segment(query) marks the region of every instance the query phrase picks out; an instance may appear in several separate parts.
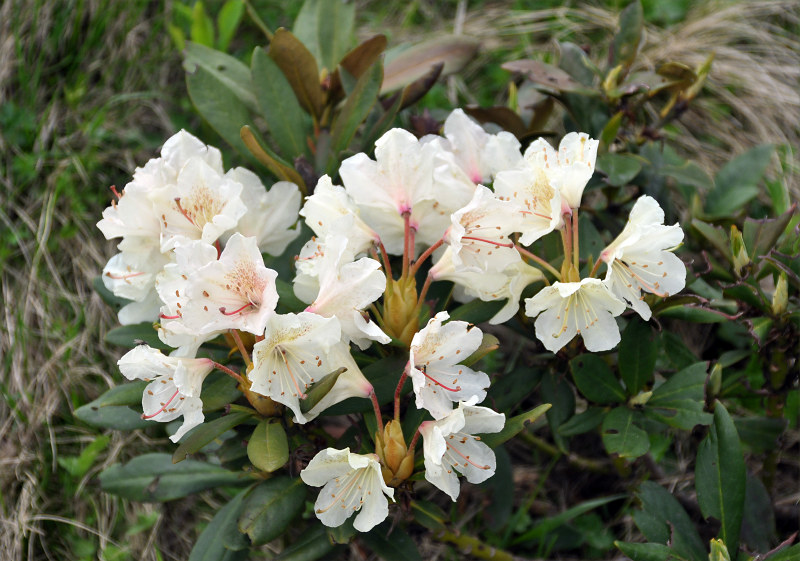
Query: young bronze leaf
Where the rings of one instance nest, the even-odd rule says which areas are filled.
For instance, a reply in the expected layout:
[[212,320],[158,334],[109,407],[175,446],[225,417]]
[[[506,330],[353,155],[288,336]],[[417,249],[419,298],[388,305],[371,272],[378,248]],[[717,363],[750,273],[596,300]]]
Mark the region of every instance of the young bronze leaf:
[[265,148],[261,144],[256,138],[249,126],[245,126],[241,128],[240,134],[242,141],[247,148],[255,157],[281,180],[290,181],[298,185],[302,193],[306,193],[306,186],[299,174],[287,164],[279,160],[276,155],[272,154]]
[[[348,72],[354,79],[359,79],[379,58],[381,54],[385,51],[387,44],[387,38],[383,35],[377,35],[360,44],[345,55],[339,63],[339,66]],[[335,103],[344,97],[345,94],[342,85],[340,70],[338,67],[331,73],[328,97],[328,103]]]
[[300,104],[317,120],[322,113],[323,99],[319,76],[319,70],[313,54],[288,30],[281,28],[276,31],[270,45],[268,54],[277,64],[289,82]]

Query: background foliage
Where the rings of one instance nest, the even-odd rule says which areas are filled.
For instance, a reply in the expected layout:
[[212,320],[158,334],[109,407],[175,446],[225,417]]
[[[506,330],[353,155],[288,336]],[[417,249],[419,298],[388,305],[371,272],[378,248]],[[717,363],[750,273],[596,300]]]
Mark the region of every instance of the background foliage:
[[[738,523],[699,523],[707,516],[719,519],[728,496],[744,494],[749,505],[774,504],[774,518],[749,508],[751,535],[741,536],[751,549],[765,552],[797,529],[798,434],[796,386],[784,404],[784,425],[755,390],[768,381],[759,378],[763,365],[782,351],[796,358],[797,350],[781,342],[782,328],[772,319],[754,278],[781,265],[762,259],[771,245],[757,245],[766,226],[744,221],[744,213],[757,219],[786,213],[800,191],[795,154],[800,128],[798,41],[800,14],[796,3],[779,1],[700,3],[643,1],[644,43],[631,71],[655,69],[664,61],[677,61],[698,70],[713,49],[715,58],[701,95],[663,126],[661,142],[670,147],[657,175],[667,176],[673,215],[695,220],[686,246],[698,259],[692,268],[712,271],[690,287],[717,316],[744,311],[750,324],[740,330],[730,322],[679,324],[690,333],[681,339],[668,329],[654,336],[630,321],[619,352],[622,384],[590,356],[562,365],[575,379],[584,413],[572,417],[576,395],[549,371],[528,383],[553,405],[546,428],[525,432],[507,446],[507,473],[466,494],[447,516],[462,522],[465,535],[473,528],[481,542],[467,544],[428,513],[434,533],[416,535],[423,555],[457,556],[448,544],[477,548],[485,543],[539,557],[606,558],[620,556],[613,539],[661,541],[675,527],[672,553],[685,558],[704,558],[708,540],[717,534],[734,544]],[[12,0],[0,6],[0,172],[2,183],[0,263],[3,290],[2,375],[0,382],[0,557],[12,559],[186,559],[198,536],[185,530],[208,520],[229,498],[222,490],[155,505],[98,492],[97,474],[111,465],[166,446],[159,430],[99,431],[76,418],[75,411],[120,382],[115,364],[121,348],[102,342],[117,320],[90,286],[112,248],[93,230],[101,209],[109,203],[108,185],[124,185],[136,165],[145,162],[172,131],[185,126],[213,145],[223,141],[192,109],[181,69],[181,40],[190,39],[245,58],[262,37],[259,25],[245,13],[220,16],[223,2],[207,2],[203,9],[178,3]],[[524,2],[417,2],[357,2],[355,33],[361,39],[384,32],[391,47],[447,30],[479,39],[483,48],[463,70],[437,83],[418,106],[441,118],[452,107],[473,104],[489,107],[508,103],[510,75],[501,64],[527,58],[557,65],[567,52],[558,43],[574,43],[604,66],[623,5],[614,1],[586,6],[542,2],[532,9]],[[723,497],[694,488],[693,477],[714,483],[713,465],[736,463],[739,438],[752,478]],[[698,381],[685,394],[669,396],[663,384],[642,408],[633,402],[655,369]],[[272,28],[292,25],[301,3],[252,1],[253,10]],[[494,371],[510,374],[516,365],[535,362],[535,348],[506,334],[512,344],[494,359]],[[611,182],[652,184],[635,158],[597,164]],[[703,416],[712,429],[669,433],[671,441],[646,436],[651,421],[681,427],[681,416]],[[603,116],[592,133],[599,136],[615,115],[616,103],[590,107],[586,116]],[[633,158],[640,148],[631,119],[618,130]],[[665,558],[663,548],[621,550],[633,558]],[[731,223],[743,232],[750,265],[730,238]],[[659,120],[658,109],[645,103],[634,117],[644,123]],[[727,404],[710,416],[697,405],[717,395]],[[350,546],[354,557],[381,547],[369,542]],[[739,185],[740,199],[732,201],[719,186]],[[625,343],[650,336],[653,343],[634,350]],[[633,463],[610,459],[606,452],[643,459]],[[645,479],[634,500],[628,494],[634,482]],[[745,267],[752,274],[742,283],[734,271]],[[607,377],[606,387],[580,381]],[[559,112],[539,130],[558,126]],[[502,481],[514,481],[521,502]],[[497,498],[492,508],[485,508],[489,493]]]

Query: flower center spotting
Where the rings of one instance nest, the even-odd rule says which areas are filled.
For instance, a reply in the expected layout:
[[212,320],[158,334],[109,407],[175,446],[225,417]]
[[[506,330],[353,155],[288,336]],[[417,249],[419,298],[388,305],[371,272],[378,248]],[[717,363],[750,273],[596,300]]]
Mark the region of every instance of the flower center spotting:
[[225,205],[224,201],[216,196],[205,183],[193,185],[191,191],[188,196],[176,198],[175,203],[177,210],[182,214],[195,226],[201,231],[206,224],[213,221],[213,219],[216,215],[220,214]]
[[372,493],[371,487],[374,487],[369,480],[371,475],[374,476],[373,470],[366,468],[361,468],[352,471],[346,475],[334,479],[335,485],[333,492],[330,494],[331,502],[326,506],[316,510],[316,514],[322,514],[333,508],[338,508],[355,511],[359,510],[364,502],[363,498],[364,494],[371,495]]
[[598,315],[595,310],[591,300],[580,289],[565,299],[564,307],[555,318],[562,321],[562,325],[560,330],[552,335],[554,338],[558,338],[567,331],[571,316],[574,320],[577,334],[581,334],[582,330],[585,330],[593,326],[598,320]]
[[236,313],[240,313],[251,307],[258,307],[262,302],[263,293],[267,285],[267,280],[258,274],[254,263],[244,260],[236,262],[233,268],[227,272],[224,277],[224,288],[238,295],[243,305],[239,308],[235,310],[221,309],[222,313],[226,315],[232,315]]
[[456,466],[462,466],[465,468],[471,465],[479,469],[486,470],[491,469],[491,466],[477,463],[466,454],[457,449],[456,444],[465,444],[470,440],[481,440],[478,437],[458,432],[450,435],[444,440],[447,448],[444,458],[449,464]]

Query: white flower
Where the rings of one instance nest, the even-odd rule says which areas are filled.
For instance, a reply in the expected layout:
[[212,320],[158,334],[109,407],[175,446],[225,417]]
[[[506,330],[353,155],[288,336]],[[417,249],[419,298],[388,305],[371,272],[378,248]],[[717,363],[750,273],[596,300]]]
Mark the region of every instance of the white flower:
[[343,367],[347,369],[339,375],[333,387],[317,404],[303,415],[309,421],[314,419],[330,407],[346,399],[354,397],[363,398],[369,398],[374,390],[372,385],[363,374],[350,354],[349,346],[339,343],[330,348],[329,355],[332,364],[338,365],[337,369]]
[[306,201],[300,213],[305,219],[306,223],[320,239],[324,239],[329,233],[347,233],[348,242],[355,256],[366,251],[380,238],[361,218],[359,210],[343,187],[333,184],[328,175],[323,175],[319,180],[313,194]]
[[347,237],[331,233],[325,239],[321,256],[317,259],[316,268],[319,284],[319,290],[307,311],[327,317],[337,317],[341,324],[342,332],[347,342],[352,341],[362,349],[367,348],[373,340],[385,344],[392,340],[377,325],[364,317],[362,311],[382,295],[386,288],[386,279],[379,262],[366,257],[353,261]]
[[243,236],[237,233],[231,237],[218,259],[203,266],[190,276],[186,291],[188,298],[181,311],[185,325],[199,334],[206,334],[216,330],[237,329],[258,335],[263,334],[267,320],[274,312],[278,298],[275,282],[277,272],[265,266],[255,238]]
[[419,429],[423,437],[423,445],[426,480],[450,496],[455,501],[461,489],[454,470],[464,475],[470,483],[480,483],[494,475],[496,468],[496,459],[493,450],[473,434],[496,433],[503,429],[505,422],[505,415],[484,407],[468,405],[462,402],[459,407],[440,420],[423,422]]
[[[119,313],[119,322],[124,325],[146,321],[153,321],[157,318],[160,305],[155,289],[156,278],[163,268],[169,261],[169,256],[161,254],[157,246],[145,246],[140,250],[136,248],[136,244],[128,243],[135,238],[127,238],[119,245],[127,250],[112,257],[103,269],[102,278],[105,287],[115,295],[132,301],[121,309]],[[133,245],[135,249],[127,249],[128,245]]]
[[287,406],[294,412],[296,422],[303,424],[308,421],[301,411],[300,400],[306,398],[305,391],[312,385],[343,366],[340,362],[343,353],[340,348],[332,355],[331,350],[338,345],[342,347],[339,323],[335,318],[327,318],[308,312],[296,314],[274,315],[269,318],[264,339],[256,343],[253,349],[253,369],[248,376],[252,383],[251,391],[261,394]]
[[183,239],[200,239],[207,243],[213,243],[225,232],[234,228],[247,209],[240,197],[242,185],[231,178],[223,175],[199,158],[191,158],[181,169],[175,183],[154,190],[148,195],[161,219],[161,250],[165,252],[173,248]]
[[538,138],[525,151],[524,158],[535,167],[543,168],[552,185],[557,183],[563,200],[570,209],[578,208],[586,185],[594,172],[599,141],[592,139],[585,133],[571,132],[564,136],[559,145],[558,153],[547,141]]
[[125,354],[118,362],[120,370],[125,377],[130,380],[136,379],[150,381],[146,387],[142,397],[143,418],[161,422],[169,422],[183,415],[184,422],[177,432],[169,438],[176,443],[187,431],[203,422],[204,418],[200,396],[204,379],[214,369],[211,359],[181,358],[166,356],[159,351],[146,345],[140,345]]
[[351,453],[348,448],[341,450],[329,448],[318,453],[299,475],[306,484],[318,487],[324,485],[314,505],[315,513],[322,523],[330,527],[340,526],[353,513],[360,511],[353,523],[354,528],[361,532],[367,532],[388,517],[388,497],[393,499],[394,490],[384,483],[380,464],[375,454],[362,455]]
[[501,171],[497,176],[493,185],[498,198],[514,203],[517,207],[519,215],[518,222],[518,231],[522,233],[520,243],[527,246],[563,224],[561,194],[558,188],[560,179],[556,177],[550,179],[544,168],[531,165],[526,162],[518,169]]
[[236,225],[236,231],[247,237],[255,237],[260,251],[275,256],[281,255],[289,244],[297,238],[300,233],[298,221],[301,198],[299,188],[293,182],[281,181],[276,183],[267,191],[258,176],[246,168],[238,167],[228,171],[225,176],[242,185],[241,199],[247,209]]
[[603,282],[594,278],[587,278],[578,282],[556,283],[542,289],[534,297],[526,299],[526,315],[533,317],[539,316],[535,323],[536,335],[548,350],[556,353],[578,334],[582,335],[587,350],[595,352],[612,349],[620,340],[619,329],[614,318],[625,310],[625,303],[614,296]]
[[497,199],[491,190],[479,184],[472,199],[468,204],[451,215],[452,224],[448,229],[444,237],[445,242],[449,244],[453,251],[453,258],[456,269],[462,268],[475,271],[498,272],[521,259],[508,234],[517,231],[517,213],[513,204]]
[[444,418],[452,409],[452,402],[474,398],[473,404],[484,400],[489,384],[489,377],[485,373],[473,370],[459,363],[469,357],[480,346],[483,337],[480,330],[462,321],[455,321],[443,324],[450,316],[444,311],[436,314],[425,327],[414,335],[411,343],[408,367],[416,398],[416,407],[427,409],[435,419]]
[[605,281],[614,294],[625,301],[645,320],[650,320],[651,312],[640,291],[648,292],[664,297],[677,293],[685,287],[686,269],[682,261],[669,250],[682,242],[683,232],[679,225],[664,226],[664,211],[652,197],[642,196],[635,203],[625,227],[618,237],[601,253],[601,258],[609,265]]

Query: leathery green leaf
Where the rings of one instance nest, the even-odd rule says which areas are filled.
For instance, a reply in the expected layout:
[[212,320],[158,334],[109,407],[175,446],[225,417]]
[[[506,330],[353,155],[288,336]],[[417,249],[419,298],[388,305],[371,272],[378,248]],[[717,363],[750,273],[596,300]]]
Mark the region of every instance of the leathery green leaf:
[[285,430],[281,424],[276,419],[264,419],[257,426],[252,434],[247,447],[248,456],[252,464],[263,471],[272,472],[285,465],[289,457],[288,442]]
[[587,353],[570,360],[570,368],[577,387],[586,398],[597,404],[610,404],[624,402],[626,396],[624,390],[605,361],[597,355]]
[[624,458],[636,458],[642,456],[649,450],[650,444],[647,432],[642,429],[634,423],[634,412],[626,407],[617,407],[608,413],[602,424],[601,434],[604,445],[609,454],[615,453]]
[[238,521],[239,530],[250,537],[253,545],[261,545],[270,541],[281,535],[292,521],[303,509],[307,488],[299,477],[294,479],[285,476],[281,476],[264,481],[254,488],[247,498]]
[[172,457],[173,463],[177,463],[186,459],[187,456],[196,452],[225,432],[247,420],[252,415],[248,412],[238,411],[232,411],[231,413],[200,425],[191,430],[182,440]]
[[496,447],[510,439],[520,432],[529,424],[534,422],[550,408],[552,404],[543,404],[531,410],[506,420],[505,426],[499,433],[487,434],[482,437],[483,442],[492,448]]

